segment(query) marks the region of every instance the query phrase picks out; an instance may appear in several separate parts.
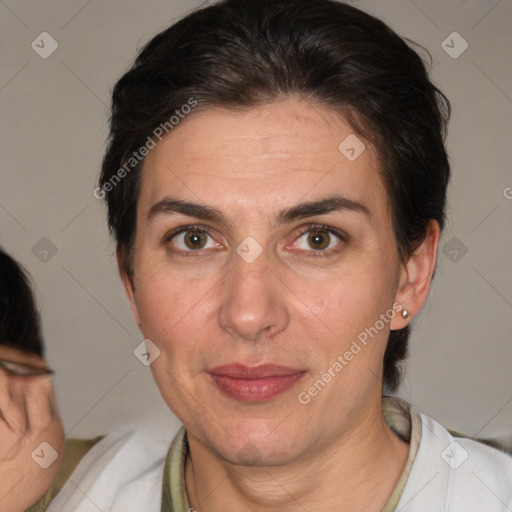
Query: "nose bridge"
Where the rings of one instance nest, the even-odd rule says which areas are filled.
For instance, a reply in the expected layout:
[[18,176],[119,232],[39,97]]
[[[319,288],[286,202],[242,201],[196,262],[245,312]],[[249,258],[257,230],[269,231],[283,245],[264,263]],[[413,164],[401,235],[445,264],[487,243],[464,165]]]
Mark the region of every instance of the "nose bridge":
[[285,297],[280,293],[273,274],[269,269],[267,255],[263,248],[258,249],[252,240],[241,242],[232,258],[230,271],[223,282],[223,289],[221,302],[219,308],[219,323],[222,328],[229,331],[231,335],[248,340],[255,340],[264,333],[270,335],[286,327],[287,315]]

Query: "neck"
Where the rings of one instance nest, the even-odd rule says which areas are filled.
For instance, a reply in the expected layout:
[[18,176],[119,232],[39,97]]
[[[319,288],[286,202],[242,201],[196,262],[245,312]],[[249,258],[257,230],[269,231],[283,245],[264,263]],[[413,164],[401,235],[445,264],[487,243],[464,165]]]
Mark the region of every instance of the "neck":
[[284,466],[241,466],[229,463],[199,442],[194,436],[188,436],[190,450],[186,463],[186,487],[191,507],[200,512],[227,512],[238,510],[254,512],[318,512],[328,510],[343,512],[362,510],[369,512],[382,510],[396,486],[405,465],[408,454],[409,445],[399,439],[382,417],[380,401],[377,410],[369,410],[363,418],[358,418],[357,425],[365,425],[365,428],[355,428],[341,435],[336,441],[311,455]]

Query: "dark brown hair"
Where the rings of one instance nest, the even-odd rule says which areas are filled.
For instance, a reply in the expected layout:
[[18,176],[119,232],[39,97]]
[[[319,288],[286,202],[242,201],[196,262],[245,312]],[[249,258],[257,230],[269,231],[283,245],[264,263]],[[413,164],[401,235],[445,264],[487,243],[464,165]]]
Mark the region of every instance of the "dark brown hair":
[[43,357],[44,353],[44,347],[41,332],[39,315],[34,299],[28,273],[9,255],[0,248],[0,344]]
[[[193,12],[153,38],[140,52],[132,68],[118,81],[113,91],[109,144],[103,162],[98,192],[107,201],[109,226],[117,241],[123,271],[132,275],[131,252],[134,241],[141,166],[140,149],[154,138],[155,130],[164,123],[171,130],[169,119],[193,100],[198,105],[193,112],[216,106],[238,109],[246,109],[295,95],[316,102],[345,116],[357,134],[376,144],[382,173],[391,206],[393,225],[400,257],[403,263],[425,238],[430,218],[435,220],[444,228],[446,192],[450,171],[444,144],[445,131],[450,109],[448,99],[430,82],[425,64],[415,50],[381,21],[349,5],[328,0],[227,0]],[[400,382],[400,363],[406,356],[410,327],[391,332],[384,360],[384,382],[388,389],[395,390]]]

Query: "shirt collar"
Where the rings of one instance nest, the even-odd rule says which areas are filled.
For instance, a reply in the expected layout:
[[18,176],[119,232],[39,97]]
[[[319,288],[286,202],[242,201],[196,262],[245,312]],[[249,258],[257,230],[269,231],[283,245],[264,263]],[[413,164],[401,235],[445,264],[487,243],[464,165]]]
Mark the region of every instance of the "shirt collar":
[[[404,400],[397,397],[390,397],[384,396],[382,402],[383,415],[390,428],[403,440],[409,444],[409,454],[404,468],[398,482],[382,512],[394,512],[404,488],[417,452],[421,436],[421,415],[414,407]],[[191,508],[188,499],[185,482],[185,465],[189,450],[185,427],[182,427],[176,435],[169,449],[164,466],[162,494],[161,512],[189,512]]]

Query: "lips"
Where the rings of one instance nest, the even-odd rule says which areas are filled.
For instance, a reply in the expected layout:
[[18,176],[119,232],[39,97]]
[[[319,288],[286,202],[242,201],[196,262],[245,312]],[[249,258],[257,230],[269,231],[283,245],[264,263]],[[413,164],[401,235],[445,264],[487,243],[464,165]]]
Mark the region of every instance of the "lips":
[[208,372],[218,389],[224,394],[238,401],[256,403],[266,401],[290,389],[299,380],[305,375],[305,371],[277,365],[264,365],[253,367],[248,367],[243,365],[236,364],[216,367]]

